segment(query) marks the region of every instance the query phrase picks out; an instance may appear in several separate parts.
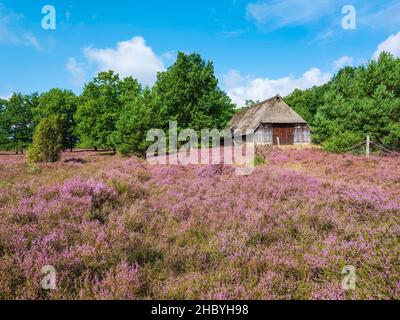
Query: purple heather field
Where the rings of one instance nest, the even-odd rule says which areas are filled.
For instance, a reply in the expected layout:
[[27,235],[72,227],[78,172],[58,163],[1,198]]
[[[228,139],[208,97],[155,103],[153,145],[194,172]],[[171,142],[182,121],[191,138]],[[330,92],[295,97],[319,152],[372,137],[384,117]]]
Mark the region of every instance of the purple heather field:
[[[374,156],[368,159],[360,156],[331,154],[318,150],[273,150],[266,154],[264,163],[250,176],[238,176],[231,166],[156,166],[134,157],[128,158],[102,153],[77,152],[64,154],[61,162],[54,164],[40,164],[34,168],[28,168],[23,155],[0,155],[0,299],[400,299],[400,159],[398,155],[383,157]],[[42,290],[42,268],[47,265],[55,266],[58,287],[54,290]],[[355,267],[357,276],[356,289],[345,291],[342,285],[342,268],[349,265]]]

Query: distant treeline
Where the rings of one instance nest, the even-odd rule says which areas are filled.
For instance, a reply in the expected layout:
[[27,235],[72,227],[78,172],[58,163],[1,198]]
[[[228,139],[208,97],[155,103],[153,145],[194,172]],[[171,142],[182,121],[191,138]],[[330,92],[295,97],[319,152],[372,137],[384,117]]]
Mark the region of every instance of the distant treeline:
[[359,67],[345,67],[336,74],[330,82],[322,86],[302,91],[297,90],[284,99],[292,107],[312,126],[314,142],[321,143],[327,150],[339,152],[345,151],[361,141],[365,140],[366,136],[370,135],[372,140],[392,150],[400,150],[400,60],[387,53],[382,53],[379,58]]
[[[113,149],[123,154],[135,153],[144,154],[150,144],[146,140],[147,131],[154,128],[167,130],[169,121],[177,121],[178,129],[191,128],[197,131],[204,129],[224,129],[235,112],[235,106],[225,92],[219,89],[212,62],[206,62],[197,54],[189,54],[179,53],[176,61],[167,71],[159,73],[155,84],[152,88],[142,87],[136,79],[129,77],[122,79],[112,71],[99,73],[92,81],[86,84],[81,95],[77,96],[70,90],[53,89],[40,95],[36,93],[29,95],[15,94],[8,100],[0,100],[0,150],[23,152],[32,142],[33,133],[40,122],[56,117],[62,137],[62,146],[63,150],[75,148]],[[285,98],[286,102],[300,114],[312,126],[314,143],[320,143],[328,150],[341,152],[358,143],[368,135],[375,141],[393,150],[400,150],[400,60],[384,52],[378,60],[359,67],[345,67],[336,74],[330,82],[322,86],[302,91],[297,90]]]
[[167,71],[159,73],[155,85],[151,88],[143,88],[136,79],[129,77],[122,79],[112,71],[99,73],[92,81],[86,84],[81,95],[77,96],[70,90],[53,89],[40,95],[36,93],[31,95],[15,94],[8,100],[0,100],[0,150],[23,152],[32,142],[33,133],[40,123],[58,116],[62,134],[62,146],[63,150],[75,148],[113,149],[123,154],[135,153],[143,154],[150,144],[146,142],[147,131],[151,129],[168,129],[169,121],[177,121],[179,128],[191,128],[198,131],[205,128],[224,129],[235,111],[235,106],[225,92],[219,89],[212,62],[206,62],[197,54],[189,54],[179,53],[176,61]]

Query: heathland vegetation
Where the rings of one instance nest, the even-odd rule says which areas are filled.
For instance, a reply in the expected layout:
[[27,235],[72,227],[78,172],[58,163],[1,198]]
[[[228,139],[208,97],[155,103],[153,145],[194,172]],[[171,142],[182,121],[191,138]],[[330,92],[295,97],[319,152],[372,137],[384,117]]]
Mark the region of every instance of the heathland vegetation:
[[[136,79],[129,77],[122,79],[112,71],[99,73],[93,80],[86,84],[79,96],[68,90],[53,89],[42,94],[35,93],[30,95],[14,94],[9,100],[0,100],[0,150],[11,150],[17,153],[22,152],[32,143],[34,133],[41,121],[45,122],[52,117],[57,117],[58,130],[62,136],[61,148],[65,150],[75,148],[111,149],[123,154],[134,154],[143,155],[150,143],[146,142],[146,133],[150,128],[167,129],[169,120],[178,122],[178,130],[189,128],[199,131],[203,129],[223,129],[236,110],[228,96],[219,88],[212,63],[203,61],[199,55],[179,53],[176,62],[166,71],[158,74],[156,84],[151,88],[143,88]],[[339,71],[328,84],[303,91],[297,90],[284,99],[312,126],[314,143],[322,144],[329,151],[342,152],[361,141],[368,135],[376,142],[392,150],[400,150],[400,60],[384,52],[377,60],[358,67],[346,67]]]
[[[122,157],[108,153],[63,153],[62,162],[38,165],[36,171],[27,171],[24,155],[0,156],[0,299],[351,299],[400,299],[400,183],[399,158],[394,156],[368,158],[352,155],[338,155],[318,150],[274,150],[265,154],[265,165],[258,166],[252,176],[237,176],[231,166],[156,166],[135,157]],[[53,266],[56,272],[56,290],[44,290],[41,286],[43,266]],[[356,290],[346,290],[342,285],[344,266],[352,266],[356,272]]]

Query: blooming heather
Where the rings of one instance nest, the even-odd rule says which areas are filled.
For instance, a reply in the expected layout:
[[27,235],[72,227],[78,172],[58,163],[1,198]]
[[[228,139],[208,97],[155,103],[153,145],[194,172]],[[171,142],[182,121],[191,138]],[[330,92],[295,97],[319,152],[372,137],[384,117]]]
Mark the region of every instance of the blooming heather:
[[[350,155],[335,155],[316,150],[284,150],[274,149],[265,155],[265,165],[258,166],[251,176],[237,176],[232,166],[152,166],[139,159],[87,153],[78,154],[82,161],[41,164],[34,170],[25,167],[23,156],[0,156],[0,298],[5,299],[400,299],[400,160],[399,156],[366,158]],[[56,290],[42,289],[42,267],[52,265],[56,271]],[[347,291],[342,285],[344,266],[354,266],[357,274],[356,289]]]

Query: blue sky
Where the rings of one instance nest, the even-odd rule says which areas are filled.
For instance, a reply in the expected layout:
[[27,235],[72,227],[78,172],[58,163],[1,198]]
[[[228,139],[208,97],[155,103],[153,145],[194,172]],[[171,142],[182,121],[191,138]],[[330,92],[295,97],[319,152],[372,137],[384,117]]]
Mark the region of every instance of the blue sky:
[[[234,102],[241,104],[247,98],[258,99],[267,98],[275,93],[288,94],[295,88],[305,88],[326,82],[343,64],[357,65],[367,62],[379,51],[386,50],[400,57],[400,1],[358,0],[254,0],[152,1],[48,0],[44,1],[10,0],[0,0],[0,97],[7,97],[13,92],[30,93],[36,91],[42,92],[53,87],[67,88],[79,93],[84,82],[89,80],[100,70],[113,68],[123,76],[133,75],[146,85],[152,85],[157,71],[165,70],[174,60],[177,51],[200,53],[206,59],[212,60],[222,88],[228,92]],[[56,10],[56,30],[43,30],[41,22],[44,16],[41,11],[44,5],[52,5]],[[351,4],[356,10],[356,30],[345,30],[342,26],[342,7]]]

